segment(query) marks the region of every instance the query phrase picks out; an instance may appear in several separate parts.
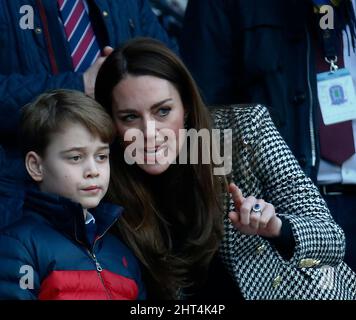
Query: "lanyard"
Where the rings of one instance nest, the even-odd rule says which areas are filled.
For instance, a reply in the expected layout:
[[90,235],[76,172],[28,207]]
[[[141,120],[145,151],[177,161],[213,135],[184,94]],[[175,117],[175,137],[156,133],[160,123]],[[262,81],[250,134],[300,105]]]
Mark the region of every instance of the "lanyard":
[[[339,67],[335,64],[338,60],[338,52],[340,39],[338,38],[336,29],[322,29],[319,25],[318,29],[319,37],[321,41],[325,61],[330,64],[330,71],[332,72],[336,71]],[[320,7],[324,5],[329,5],[334,7],[334,8],[338,6],[342,0],[312,0],[317,13],[318,11],[320,16]]]
[[339,66],[335,65],[338,60],[338,47],[340,40],[337,36],[336,31],[335,29],[325,29],[318,28],[321,39],[322,40],[324,57],[326,62],[330,64],[330,71],[332,72],[337,70]]
[[325,5],[338,6],[342,0],[312,0],[312,1],[316,7],[319,7]]

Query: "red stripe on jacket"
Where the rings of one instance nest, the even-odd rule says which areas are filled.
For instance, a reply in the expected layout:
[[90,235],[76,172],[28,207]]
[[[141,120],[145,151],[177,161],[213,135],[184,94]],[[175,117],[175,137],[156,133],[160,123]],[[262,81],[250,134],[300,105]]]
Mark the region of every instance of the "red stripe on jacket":
[[118,300],[135,300],[138,296],[138,287],[135,281],[126,277],[104,270],[100,274],[95,270],[88,271],[53,271],[41,284],[39,296],[39,300],[105,300],[109,299]]

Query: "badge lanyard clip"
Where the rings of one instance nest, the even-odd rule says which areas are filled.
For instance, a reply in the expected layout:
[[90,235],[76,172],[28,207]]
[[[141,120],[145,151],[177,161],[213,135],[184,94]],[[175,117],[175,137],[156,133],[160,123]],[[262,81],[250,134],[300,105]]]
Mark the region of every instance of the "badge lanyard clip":
[[325,57],[325,61],[330,64],[330,73],[333,73],[339,69],[338,65],[336,63],[338,60],[337,56],[335,56],[332,58]]

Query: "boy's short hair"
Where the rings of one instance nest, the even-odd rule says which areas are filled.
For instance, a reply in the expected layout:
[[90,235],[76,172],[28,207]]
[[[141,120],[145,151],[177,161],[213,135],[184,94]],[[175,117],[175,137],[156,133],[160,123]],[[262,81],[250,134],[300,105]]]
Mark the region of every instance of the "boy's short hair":
[[101,105],[93,99],[81,92],[72,90],[60,89],[41,94],[34,102],[28,104],[22,109],[21,116],[21,138],[22,150],[24,154],[30,151],[34,151],[41,156],[44,156],[45,151],[51,141],[51,135],[59,131],[68,123],[77,123],[82,125],[88,129],[94,136],[98,136],[104,143],[110,143],[115,139],[116,131],[112,119]]

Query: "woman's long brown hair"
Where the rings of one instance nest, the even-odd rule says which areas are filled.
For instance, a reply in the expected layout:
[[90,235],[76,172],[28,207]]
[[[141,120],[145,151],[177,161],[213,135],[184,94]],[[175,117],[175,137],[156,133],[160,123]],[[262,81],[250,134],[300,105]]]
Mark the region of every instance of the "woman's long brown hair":
[[[124,151],[121,143],[117,142],[113,146],[111,161],[111,181],[108,199],[123,206],[126,210],[118,224],[120,235],[137,256],[145,268],[146,283],[151,297],[155,299],[176,298],[177,290],[191,285],[201,279],[218,247],[222,236],[222,194],[226,186],[219,177],[213,175],[213,161],[208,164],[174,164],[163,175],[168,175],[167,180],[155,177],[147,177],[143,171],[135,165],[128,165],[124,160]],[[203,128],[211,129],[210,115],[203,103],[196,85],[189,72],[177,56],[161,43],[150,38],[138,38],[128,42],[121,48],[114,51],[106,60],[99,71],[96,82],[95,95],[98,102],[102,104],[109,114],[112,115],[112,93],[115,86],[129,74],[136,76],[148,75],[164,79],[173,84],[179,93],[188,115],[187,126],[199,130]],[[156,180],[160,181],[152,188],[152,181]],[[158,183],[165,183],[161,187]],[[199,141],[199,151],[201,146]]]

